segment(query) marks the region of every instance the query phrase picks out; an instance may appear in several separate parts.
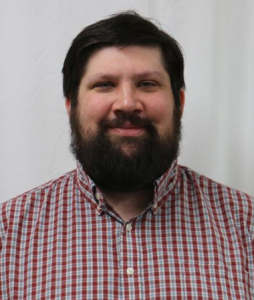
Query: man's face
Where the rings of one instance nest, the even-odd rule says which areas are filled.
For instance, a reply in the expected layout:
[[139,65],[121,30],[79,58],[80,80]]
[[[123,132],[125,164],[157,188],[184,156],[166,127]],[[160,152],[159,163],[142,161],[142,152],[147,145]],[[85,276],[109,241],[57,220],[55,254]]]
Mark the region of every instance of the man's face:
[[[177,155],[180,136],[180,125],[181,111],[175,111],[174,100],[169,76],[162,63],[161,51],[157,48],[148,48],[137,46],[129,46],[124,48],[110,47],[104,48],[94,53],[89,60],[78,91],[78,104],[77,108],[71,108],[70,101],[66,101],[67,109],[71,116],[70,121],[72,129],[72,143],[73,151],[85,170],[100,187],[125,191],[144,188],[164,172],[170,165]],[[182,91],[180,97],[183,108],[184,96]],[[113,176],[117,174],[116,178],[106,181],[109,176]],[[120,181],[124,182],[122,189]],[[110,168],[111,172],[107,173]]]

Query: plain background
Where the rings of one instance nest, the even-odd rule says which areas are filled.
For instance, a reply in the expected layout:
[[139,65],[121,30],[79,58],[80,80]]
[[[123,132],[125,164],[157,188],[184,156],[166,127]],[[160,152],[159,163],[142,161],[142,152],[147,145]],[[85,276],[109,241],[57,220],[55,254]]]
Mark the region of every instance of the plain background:
[[98,0],[89,1],[73,0],[47,0],[43,1],[25,0],[0,0],[0,182],[0,202],[4,201],[57,177],[75,168],[76,164],[69,150],[69,127],[63,99],[61,69],[64,58],[72,40],[82,28],[89,24],[114,13],[128,9],[134,9],[144,16],[155,19],[162,24],[162,28],[175,37],[184,49],[186,68],[185,73],[187,89],[186,94],[186,106],[183,121],[183,138],[181,155],[178,161],[215,180],[248,193],[254,195],[254,75],[254,1],[250,0],[149,0],[108,1]]

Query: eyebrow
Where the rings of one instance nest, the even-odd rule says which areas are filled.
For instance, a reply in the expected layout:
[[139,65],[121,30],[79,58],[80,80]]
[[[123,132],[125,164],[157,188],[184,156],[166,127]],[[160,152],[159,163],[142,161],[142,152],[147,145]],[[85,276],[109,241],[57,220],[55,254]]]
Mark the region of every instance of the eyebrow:
[[146,78],[151,76],[155,76],[163,79],[164,77],[165,79],[165,75],[161,72],[157,71],[147,71],[149,72],[145,72],[137,74],[136,75],[135,77],[138,78]]
[[91,75],[88,79],[88,81],[101,80],[109,80],[116,79],[119,77],[117,76],[112,74],[104,73],[98,73]]
[[[90,81],[99,80],[116,80],[120,77],[114,74],[106,73],[97,73],[92,75],[88,78],[89,83]],[[162,72],[154,71],[148,71],[146,72],[145,72],[134,74],[134,78],[137,79],[145,79],[150,77],[153,76],[160,77],[158,78],[164,79],[165,77],[165,76]]]

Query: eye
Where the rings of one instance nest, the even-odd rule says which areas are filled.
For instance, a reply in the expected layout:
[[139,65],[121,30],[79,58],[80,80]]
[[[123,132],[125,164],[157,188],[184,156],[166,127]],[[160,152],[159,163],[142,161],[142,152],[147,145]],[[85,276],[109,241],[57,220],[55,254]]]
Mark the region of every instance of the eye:
[[155,81],[143,81],[139,83],[139,87],[146,89],[150,89],[148,90],[156,88],[158,85]]
[[112,82],[98,82],[100,83],[96,83],[94,86],[94,88],[99,89],[107,89],[115,86],[114,85]]

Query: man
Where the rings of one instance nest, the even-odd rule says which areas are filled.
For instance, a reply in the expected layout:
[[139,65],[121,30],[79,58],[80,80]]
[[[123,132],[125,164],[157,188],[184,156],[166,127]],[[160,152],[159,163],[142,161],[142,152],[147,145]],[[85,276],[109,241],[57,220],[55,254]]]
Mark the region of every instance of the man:
[[238,191],[228,188],[177,164],[181,131],[181,118],[184,107],[184,64],[180,48],[175,40],[152,23],[133,12],[125,12],[86,27],[74,40],[67,54],[63,69],[63,86],[72,134],[71,148],[78,162],[77,169],[57,179],[7,202],[1,206],[0,275],[1,283],[0,294],[2,299],[254,299],[254,207],[253,198]]

